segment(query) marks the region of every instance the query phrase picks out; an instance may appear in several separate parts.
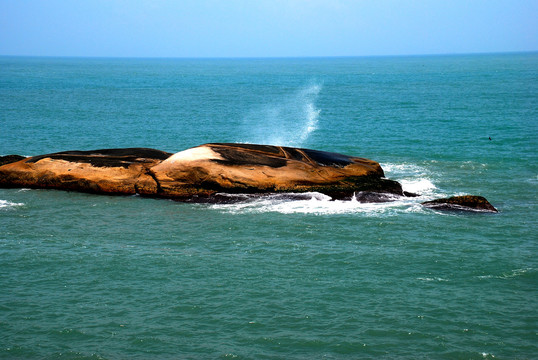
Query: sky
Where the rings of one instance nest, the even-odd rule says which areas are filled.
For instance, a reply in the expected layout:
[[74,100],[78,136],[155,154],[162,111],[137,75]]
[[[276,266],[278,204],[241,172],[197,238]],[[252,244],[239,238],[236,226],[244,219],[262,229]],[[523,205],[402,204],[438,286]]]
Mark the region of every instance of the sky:
[[0,0],[0,55],[114,57],[293,57],[404,55],[538,51],[538,0],[252,0]]

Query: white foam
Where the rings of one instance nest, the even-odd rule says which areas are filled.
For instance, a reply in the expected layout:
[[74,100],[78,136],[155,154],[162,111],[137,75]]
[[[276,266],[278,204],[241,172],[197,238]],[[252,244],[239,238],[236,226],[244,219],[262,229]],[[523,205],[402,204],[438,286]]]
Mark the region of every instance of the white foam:
[[233,213],[261,213],[274,212],[286,214],[291,214],[295,213],[304,214],[329,215],[334,214],[362,214],[368,216],[389,216],[404,213],[422,213],[432,211],[421,206],[421,202],[447,196],[433,183],[436,176],[425,167],[413,164],[382,164],[387,177],[400,182],[404,191],[418,194],[418,197],[402,197],[398,196],[388,197],[389,202],[375,203],[362,203],[355,198],[344,201],[337,200],[333,201],[330,197],[323,194],[317,193],[278,195],[273,195],[258,197],[246,196],[244,201],[238,203],[210,205],[213,209]]
[[404,191],[419,194],[422,201],[426,198],[441,196],[437,187],[434,183],[435,179],[437,176],[426,167],[414,164],[403,163],[401,164],[388,163],[386,164],[381,164],[387,178],[400,182]]
[[478,276],[479,279],[489,279],[493,278],[498,279],[508,279],[521,276],[535,271],[535,269],[531,268],[523,268],[519,269],[515,269],[509,272],[503,273],[499,275],[486,275]]
[[0,209],[10,209],[24,205],[24,203],[17,203],[5,200],[0,200]]
[[173,163],[177,161],[188,162],[192,161],[205,160],[205,159],[210,160],[224,160],[221,156],[209,148],[207,147],[195,147],[176,153],[164,161]]
[[416,211],[413,201],[408,198],[400,198],[400,200],[382,203],[361,203],[355,199],[349,200],[332,200],[329,196],[319,193],[308,193],[306,194],[290,194],[288,195],[306,197],[301,199],[291,199],[285,195],[265,196],[257,198],[253,198],[249,201],[230,204],[219,204],[211,205],[211,208],[221,211],[232,213],[266,213],[273,212],[285,214],[309,214],[320,215],[343,214],[351,214],[360,213],[368,216],[389,215],[395,214],[402,211],[407,211],[410,206]]
[[444,282],[448,282],[449,280],[443,278],[437,277],[420,277],[416,279],[418,280],[425,281],[431,282],[429,281]]
[[232,213],[262,213],[273,212],[287,214],[297,213],[302,214],[328,215],[335,214],[362,214],[368,216],[389,216],[402,213],[421,213],[431,211],[422,207],[421,202],[434,198],[444,196],[432,181],[433,175],[425,167],[413,164],[382,164],[387,177],[400,182],[404,191],[419,194],[419,197],[389,197],[388,202],[376,203],[362,203],[355,198],[350,201],[331,200],[329,196],[318,193],[301,194],[302,197],[292,196],[267,196],[255,198],[250,197],[245,201],[238,203],[212,205],[212,208]]
[[401,184],[404,191],[410,192],[422,195],[429,195],[433,193],[437,188],[429,179],[425,178],[420,178],[416,179],[405,179],[400,181]]

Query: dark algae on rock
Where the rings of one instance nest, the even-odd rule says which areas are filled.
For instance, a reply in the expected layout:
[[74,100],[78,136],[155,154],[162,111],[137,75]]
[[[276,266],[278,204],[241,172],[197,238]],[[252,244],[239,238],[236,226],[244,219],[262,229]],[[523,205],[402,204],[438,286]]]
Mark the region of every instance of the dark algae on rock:
[[25,159],[25,157],[20,155],[8,155],[4,156],[0,156],[0,166],[11,163],[19,161]]
[[158,150],[147,148],[120,148],[118,149],[103,149],[87,151],[67,151],[50,154],[35,156],[26,161],[28,163],[34,163],[46,158],[82,163],[88,163],[98,167],[122,167],[127,168],[132,164],[138,162],[151,162],[151,160],[164,160],[173,154]]

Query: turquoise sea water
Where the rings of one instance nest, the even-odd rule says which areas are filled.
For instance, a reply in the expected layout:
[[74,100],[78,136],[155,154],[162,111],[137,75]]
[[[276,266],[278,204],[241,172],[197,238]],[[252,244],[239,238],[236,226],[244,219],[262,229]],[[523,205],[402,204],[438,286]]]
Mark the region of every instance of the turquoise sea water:
[[[537,202],[538,170],[538,53],[518,54],[308,59],[101,59],[0,57],[0,154],[36,155],[58,151],[124,147],[151,147],[174,153],[207,142],[245,142],[290,145],[344,153],[380,161],[388,177],[402,182],[405,190],[421,193],[421,197],[383,204],[331,201],[317,193],[309,200],[266,199],[231,205],[201,205],[134,197],[115,197],[46,190],[0,189],[0,358],[41,359],[240,359],[536,359],[538,355],[538,229]],[[501,211],[497,214],[442,213],[422,208],[420,201],[460,194],[483,195]]]

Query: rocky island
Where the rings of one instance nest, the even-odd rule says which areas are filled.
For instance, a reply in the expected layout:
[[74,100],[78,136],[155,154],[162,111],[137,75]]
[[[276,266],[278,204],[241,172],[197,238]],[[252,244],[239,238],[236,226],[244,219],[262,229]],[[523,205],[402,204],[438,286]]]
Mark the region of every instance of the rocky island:
[[[102,194],[135,195],[158,197],[193,202],[218,202],[222,200],[221,194],[260,194],[320,192],[334,199],[350,199],[355,196],[359,201],[370,202],[385,201],[395,196],[417,196],[403,191],[400,183],[386,178],[379,163],[368,159],[329,152],[307,149],[266,145],[218,143],[210,143],[185,150],[174,154],[158,150],[145,148],[105,149],[89,151],[68,151],[25,158],[13,155],[0,158],[0,187],[18,187],[69,190]],[[466,206],[472,209],[473,205],[467,201]]]

